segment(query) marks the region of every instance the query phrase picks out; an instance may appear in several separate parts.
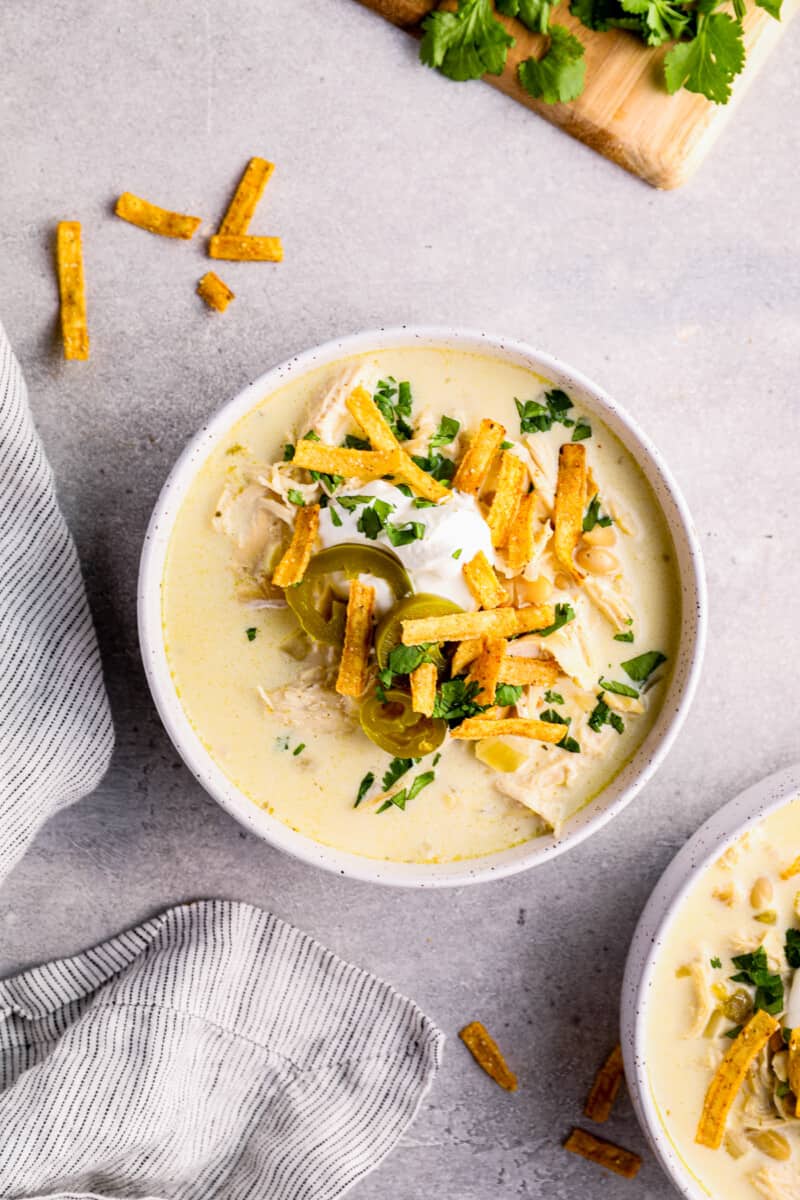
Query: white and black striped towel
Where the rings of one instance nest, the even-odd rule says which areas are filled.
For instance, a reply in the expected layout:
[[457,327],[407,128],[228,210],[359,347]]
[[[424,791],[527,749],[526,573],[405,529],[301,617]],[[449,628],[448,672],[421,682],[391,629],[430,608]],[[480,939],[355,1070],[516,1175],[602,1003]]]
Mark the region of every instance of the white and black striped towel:
[[261,910],[243,904],[210,900],[174,908],[105,944],[71,959],[51,963],[0,983],[0,1196],[8,1199],[100,1197],[183,1200],[321,1200],[340,1195],[379,1162],[410,1124],[438,1067],[443,1037],[414,1004],[374,977],[336,957],[306,935]]
[[96,640],[73,542],[58,508],[50,469],[31,420],[22,374],[0,324],[0,880],[19,859],[40,826],[52,813],[93,790],[106,770],[113,746],[113,732]]

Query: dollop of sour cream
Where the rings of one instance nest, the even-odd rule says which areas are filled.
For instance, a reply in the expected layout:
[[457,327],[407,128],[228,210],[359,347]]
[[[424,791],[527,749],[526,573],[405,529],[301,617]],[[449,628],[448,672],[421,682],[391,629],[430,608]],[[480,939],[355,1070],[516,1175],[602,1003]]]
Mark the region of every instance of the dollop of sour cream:
[[[449,599],[464,610],[474,611],[478,606],[464,580],[462,567],[481,550],[492,565],[495,560],[489,528],[472,496],[455,492],[446,500],[430,507],[415,507],[413,497],[407,496],[391,483],[379,479],[356,489],[337,491],[320,514],[319,535],[323,548],[349,542],[388,549],[397,556],[409,575],[415,592],[433,594]],[[393,546],[386,531],[382,531],[372,540],[357,528],[365,505],[358,505],[351,510],[336,502],[353,496],[368,496],[393,505],[387,521],[399,527],[414,521],[424,528],[423,536],[405,545]],[[364,578],[376,587],[376,608],[379,613],[386,612],[393,602],[389,588],[382,580]],[[331,512],[335,512],[341,524],[334,524]]]

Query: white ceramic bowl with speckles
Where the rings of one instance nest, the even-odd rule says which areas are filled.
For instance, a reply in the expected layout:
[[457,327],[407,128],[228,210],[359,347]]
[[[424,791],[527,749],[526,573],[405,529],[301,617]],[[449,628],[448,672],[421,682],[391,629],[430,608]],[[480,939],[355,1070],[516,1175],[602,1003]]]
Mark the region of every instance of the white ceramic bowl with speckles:
[[[162,720],[179,754],[206,790],[246,828],[277,847],[309,863],[346,876],[385,884],[416,887],[456,886],[504,877],[547,861],[584,840],[618,814],[650,780],[666,756],[686,717],[696,686],[704,653],[707,619],[706,586],[699,543],[685,501],[661,455],[627,413],[608,395],[577,371],[527,345],[480,332],[434,327],[403,326],[364,332],[330,342],[301,354],[270,370],[220,408],[187,446],[171,473],[156,504],[145,539],[140,566],[138,597],[140,645],[149,685]],[[603,420],[637,460],[662,509],[673,540],[682,595],[680,647],[660,713],[652,729],[625,767],[592,803],[573,817],[560,836],[546,835],[510,849],[480,858],[450,863],[418,865],[368,859],[322,845],[294,831],[256,805],[227,778],[208,753],[183,711],[170,675],[162,629],[161,590],[166,553],[175,518],[197,472],[216,442],[246,413],[272,391],[305,372],[350,355],[410,345],[444,347],[491,356],[537,371],[571,394],[581,408]]]
[[635,930],[624,973],[621,1004],[621,1036],[627,1085],[637,1117],[662,1167],[680,1194],[690,1200],[708,1200],[709,1192],[691,1173],[668,1135],[657,1110],[649,1076],[647,1045],[648,1007],[653,990],[654,972],[660,950],[687,894],[704,870],[744,833],[759,823],[763,818],[800,796],[800,764],[795,764],[768,777],[747,789],[715,813],[690,839],[671,862],[653,891]]

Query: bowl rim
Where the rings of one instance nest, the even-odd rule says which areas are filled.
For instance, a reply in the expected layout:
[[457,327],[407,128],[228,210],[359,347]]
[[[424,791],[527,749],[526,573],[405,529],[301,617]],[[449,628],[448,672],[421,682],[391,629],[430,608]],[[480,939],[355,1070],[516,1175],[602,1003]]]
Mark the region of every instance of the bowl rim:
[[637,1118],[663,1170],[685,1200],[708,1200],[709,1192],[693,1175],[678,1153],[658,1113],[649,1080],[646,1049],[648,1009],[658,954],[676,919],[688,894],[708,867],[736,840],[766,817],[800,797],[800,762],[781,769],[754,783],[734,797],[704,822],[671,860],[651,893],[634,931],[623,977],[620,1023],[622,1048],[629,1091]]
[[[659,451],[630,415],[597,384],[559,359],[521,341],[469,328],[409,324],[363,331],[338,337],[299,353],[275,365],[215,409],[184,448],[169,473],[154,506],[143,543],[137,589],[137,607],[140,649],[148,685],[165,729],[187,767],[214,799],[251,832],[300,860],[358,880],[408,887],[448,887],[502,878],[554,858],[601,829],[642,791],[666,757],[688,714],[701,671],[707,632],[707,589],[699,540],[682,492]],[[399,863],[359,856],[312,840],[257,806],[227,778],[204,747],[176,695],[165,653],[161,613],[161,585],[168,541],[178,510],[196,474],[217,441],[239,419],[289,380],[348,356],[395,348],[427,346],[481,354],[525,367],[588,395],[588,404],[634,456],[656,498],[674,543],[682,602],[679,657],[684,656],[679,688],[676,662],[659,715],[640,746],[606,787],[568,822],[562,836],[546,835],[484,857],[437,864]],[[601,807],[601,800],[612,791],[617,793]]]

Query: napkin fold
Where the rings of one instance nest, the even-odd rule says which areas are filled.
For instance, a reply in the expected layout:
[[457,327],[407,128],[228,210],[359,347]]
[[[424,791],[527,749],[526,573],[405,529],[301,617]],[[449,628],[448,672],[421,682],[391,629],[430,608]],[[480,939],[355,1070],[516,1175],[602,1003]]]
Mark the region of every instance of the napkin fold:
[[246,1200],[323,1200],[340,1195],[384,1158],[411,1122],[439,1066],[443,1037],[419,1009],[384,982],[345,962],[301,932],[262,910],[238,902],[206,900],[172,909],[76,957],[49,963],[0,984],[0,1195],[8,1200],[63,1197],[142,1198],[165,1200]]
[[51,471],[31,419],[23,376],[0,324],[0,880],[17,862],[43,822],[54,812],[93,790],[106,770],[113,747],[113,731],[96,640],[73,541],[58,507]]

